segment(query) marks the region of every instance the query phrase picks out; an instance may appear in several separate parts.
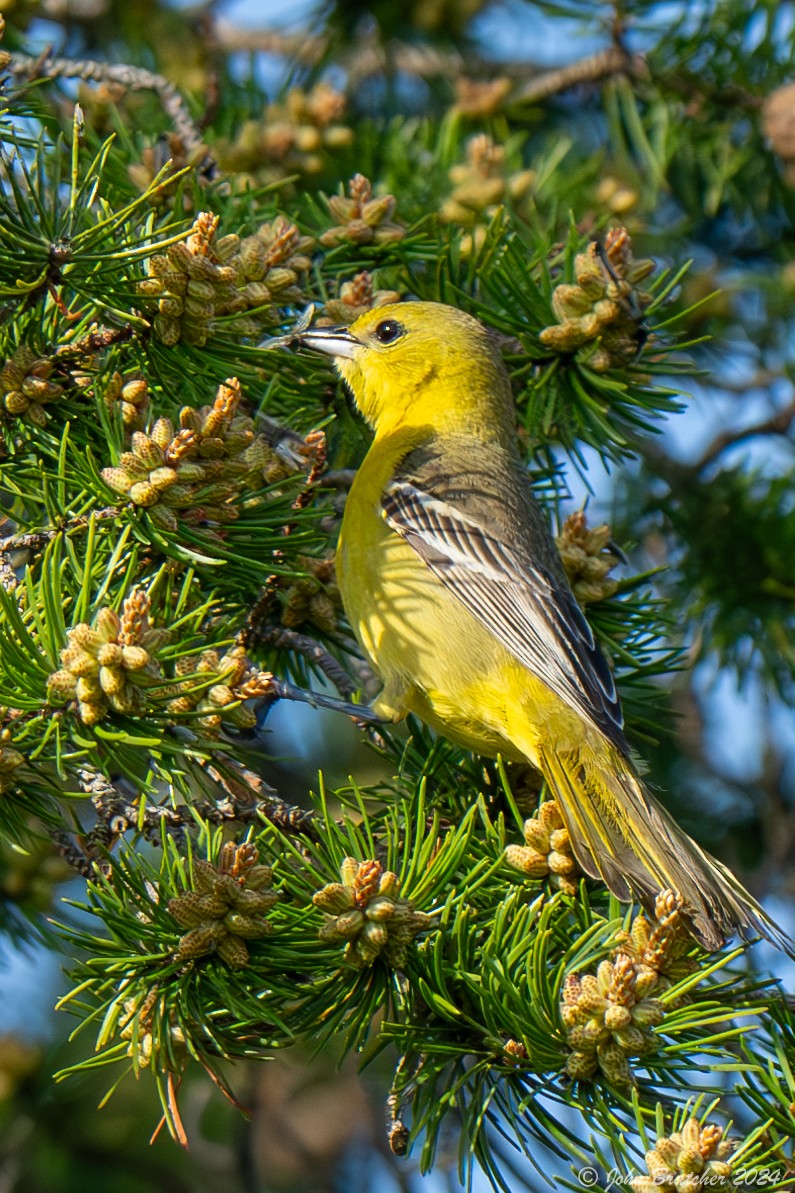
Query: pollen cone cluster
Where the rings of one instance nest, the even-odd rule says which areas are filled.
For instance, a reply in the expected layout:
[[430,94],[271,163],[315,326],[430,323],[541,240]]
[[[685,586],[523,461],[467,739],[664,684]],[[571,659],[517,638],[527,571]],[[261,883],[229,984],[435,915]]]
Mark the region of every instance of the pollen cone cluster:
[[168,1047],[163,1043],[158,1047],[154,1029],[157,1020],[158,1031],[162,1031],[163,1014],[158,1005],[159,993],[156,987],[144,997],[139,996],[125,1000],[123,1004],[123,1015],[120,1021],[120,1037],[128,1042],[127,1054],[133,1058],[136,1069],[150,1067],[154,1056],[157,1065],[165,1063],[166,1068],[174,1069],[173,1058],[186,1056],[184,1033],[176,1021],[173,1009],[168,1014]]
[[63,703],[76,698],[80,717],[86,724],[93,725],[102,720],[110,710],[127,715],[137,715],[146,707],[146,689],[163,681],[156,654],[167,638],[167,631],[153,628],[149,625],[150,598],[144,590],[136,589],[124,602],[121,616],[110,608],[100,609],[92,625],[82,622],[67,632],[68,644],[61,652],[62,668],[49,677],[48,685],[51,698]]
[[629,933],[619,935],[619,950],[631,957],[636,966],[639,980],[645,986],[652,982],[655,995],[659,996],[676,983],[698,969],[698,960],[686,954],[692,950],[693,943],[683,916],[683,900],[679,893],[669,889],[661,892],[655,901],[655,922],[640,914],[634,918]]
[[147,433],[137,431],[132,434],[130,451],[122,453],[117,466],[103,469],[102,475],[107,484],[136,505],[147,508],[156,524],[163,530],[174,532],[178,529],[177,509],[183,519],[192,523],[209,521],[225,523],[237,519],[238,511],[231,501],[245,486],[256,488],[288,473],[263,436],[255,434],[252,419],[239,411],[241,393],[238,379],[231,378],[220,386],[214,404],[199,409],[184,407],[180,414],[178,430],[169,418],[159,418]]
[[309,574],[293,583],[287,591],[281,621],[287,628],[296,628],[308,622],[327,633],[333,633],[338,625],[341,606],[341,600],[335,574],[335,563],[333,558],[318,560],[304,555],[296,559],[296,565]]
[[[205,728],[216,732],[224,720],[238,728],[250,728],[256,724],[256,714],[245,705],[246,693],[240,689],[252,673],[252,669],[242,646],[235,646],[223,655],[210,648],[199,655],[180,658],[175,665],[176,676],[181,681],[173,686],[178,694],[168,701],[167,710],[177,717],[195,713],[198,723]],[[206,681],[210,676],[217,681],[208,687]]]
[[17,781],[17,773],[25,764],[25,756],[9,744],[11,740],[10,732],[6,729],[0,732],[0,795],[4,794],[15,786]]
[[53,362],[45,357],[39,357],[27,346],[20,346],[0,369],[0,400],[5,411],[10,415],[18,417],[41,428],[47,423],[46,404],[58,398],[63,392],[63,386],[50,380],[53,370]]
[[[7,66],[11,59],[11,55],[5,50],[0,50],[0,70],[4,69]],[[5,21],[0,13],[0,40],[2,40],[5,29]]]
[[405,235],[406,229],[392,220],[397,200],[391,195],[373,197],[371,182],[361,174],[357,174],[350,180],[348,196],[334,195],[327,199],[330,215],[337,223],[319,237],[320,245],[329,248],[347,241],[358,245],[383,244],[401,240]]
[[784,175],[789,185],[795,185],[795,83],[788,82],[774,90],[765,100],[762,107],[762,127],[773,151],[781,160],[784,170]]
[[549,878],[552,886],[569,894],[575,894],[577,890],[578,867],[573,855],[570,839],[556,802],[550,799],[541,804],[535,817],[526,820],[523,827],[525,845],[510,845],[506,847],[504,855],[506,863],[531,878]]
[[715,1124],[700,1125],[695,1117],[687,1120],[679,1131],[669,1136],[659,1137],[654,1148],[648,1151],[645,1157],[648,1174],[633,1178],[630,1183],[633,1193],[700,1193],[705,1189],[732,1190],[738,1188],[732,1176],[732,1166],[728,1159],[734,1148],[732,1141],[723,1139],[723,1130]]
[[405,963],[409,947],[415,937],[430,926],[432,921],[429,915],[415,910],[411,901],[399,896],[399,880],[394,873],[384,870],[379,862],[372,860],[360,862],[348,856],[341,865],[342,882],[328,884],[313,896],[313,903],[326,913],[326,921],[319,934],[321,940],[333,943],[345,943],[344,958],[351,966],[361,969],[370,967],[380,955],[391,966],[400,969]]
[[620,952],[613,961],[601,961],[596,974],[569,974],[564,983],[561,1016],[567,1031],[567,1042],[573,1050],[565,1067],[569,1076],[578,1080],[590,1080],[600,1070],[610,1083],[620,1087],[630,1085],[633,1079],[629,1059],[654,1049],[656,1041],[650,1029],[662,1022],[664,1015],[663,1003],[649,996],[657,978],[641,977],[632,958]]
[[528,192],[535,178],[534,171],[528,169],[509,174],[504,146],[497,144],[484,132],[469,139],[466,146],[466,160],[449,169],[449,177],[454,189],[442,207],[440,216],[447,221],[471,226],[484,216],[490,214],[507,199],[518,200]]
[[606,524],[591,528],[587,526],[585,515],[582,511],[576,511],[565,520],[561,533],[556,540],[563,564],[574,594],[581,604],[602,600],[612,595],[618,589],[618,582],[609,577],[609,573],[617,566],[619,559],[610,548],[612,534],[610,526]]
[[632,255],[631,241],[626,229],[620,228],[608,232],[603,249],[594,241],[574,259],[576,284],[560,284],[552,295],[552,306],[557,322],[538,333],[541,343],[556,352],[575,355],[595,371],[623,368],[635,359],[642,344],[642,325],[645,309],[652,300],[651,295],[638,289],[638,284],[652,272],[655,264],[650,260],[635,260]]
[[[7,844],[0,846],[0,898],[8,910],[10,904],[41,913],[48,913],[52,906],[57,885],[74,878],[74,870],[50,842],[31,837],[24,852]],[[0,753],[6,754],[5,747]]]
[[269,104],[260,119],[245,121],[234,141],[220,141],[215,148],[222,169],[235,173],[264,173],[265,177],[277,179],[297,172],[311,176],[322,170],[329,154],[337,153],[353,142],[353,131],[342,122],[346,104],[345,95],[322,81],[307,92],[299,88],[291,89],[282,102]]
[[372,277],[368,271],[362,271],[351,280],[342,284],[337,298],[328,300],[324,308],[324,315],[316,321],[316,326],[332,326],[342,324],[348,325],[370,310],[392,303],[398,302],[402,296],[399,292],[390,290],[374,290]]
[[454,111],[472,119],[481,119],[489,117],[502,108],[514,85],[509,77],[501,76],[492,80],[479,80],[460,75],[454,80],[455,100]]
[[193,866],[194,889],[169,901],[168,910],[180,927],[190,929],[181,938],[177,951],[177,958],[189,960],[215,953],[230,967],[239,968],[249,964],[247,941],[260,939],[269,934],[273,927],[264,916],[280,898],[272,889],[272,872],[270,867],[258,864],[258,849],[250,843],[238,846],[228,842],[223,848],[218,867],[203,860],[195,860]]
[[143,429],[150,406],[149,388],[145,379],[135,376],[126,378],[117,371],[112,375],[103,395],[105,404],[109,411],[120,410],[124,427],[131,431]]
[[301,236],[296,226],[282,217],[261,226],[256,233],[243,239],[233,234],[217,240],[218,216],[200,212],[189,239],[170,246],[165,254],[154,254],[148,261],[149,277],[138,284],[139,292],[159,299],[154,329],[159,338],[168,346],[181,342],[199,346],[206,345],[218,317],[236,315],[233,326],[235,333],[259,335],[262,323],[275,319],[275,306],[302,301],[301,280],[312,263],[306,254],[312,240]]

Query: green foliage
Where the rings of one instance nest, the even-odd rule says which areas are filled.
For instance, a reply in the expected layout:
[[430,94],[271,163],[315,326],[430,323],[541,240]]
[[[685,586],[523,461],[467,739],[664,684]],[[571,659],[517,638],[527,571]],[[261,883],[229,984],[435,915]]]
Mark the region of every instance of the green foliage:
[[795,659],[792,654],[791,631],[795,593],[791,581],[795,559],[795,526],[791,486],[786,478],[725,470],[708,480],[680,486],[662,506],[677,533],[687,540],[691,548],[679,565],[682,586],[686,587],[713,650],[721,660],[735,667],[740,675],[755,667],[769,677],[784,696],[791,691]]
[[[753,672],[768,693],[792,694],[795,552],[789,468],[774,460],[747,468],[730,430],[691,465],[667,451],[666,422],[688,407],[687,378],[716,365],[703,333],[743,347],[747,368],[786,386],[791,375],[793,279],[782,262],[795,192],[764,138],[759,105],[788,76],[792,34],[766,3],[749,22],[739,0],[662,13],[659,5],[527,4],[528,13],[638,42],[646,61],[602,78],[598,103],[527,98],[510,78],[501,102],[454,103],[446,47],[421,39],[465,29],[475,5],[377,5],[376,22],[439,52],[439,75],[407,88],[403,66],[351,91],[348,108],[323,88],[327,63],[357,67],[332,35],[319,67],[293,66],[305,90],[267,103],[257,71],[214,44],[211,87],[205,40],[182,13],[148,3],[145,21],[111,1],[94,32],[127,30],[123,52],[174,77],[199,111],[196,77],[217,96],[193,145],[174,135],[173,111],[147,83],[104,92],[80,85],[81,112],[44,63],[36,82],[6,78],[0,125],[0,493],[0,889],[4,924],[15,939],[40,932],[61,871],[52,865],[56,846],[86,882],[56,921],[74,984],[61,1001],[96,1051],[67,1059],[61,1075],[94,1070],[153,1083],[170,1131],[181,1140],[180,1087],[202,1069],[234,1100],[240,1064],[295,1045],[359,1054],[375,1074],[391,1068],[390,1141],[396,1154],[410,1148],[424,1171],[454,1166],[466,1184],[479,1164],[495,1188],[531,1188],[536,1174],[573,1189],[583,1164],[636,1177],[655,1139],[738,1112],[739,1164],[791,1178],[793,1025],[790,1009],[738,948],[708,957],[688,945],[692,970],[660,993],[665,1012],[624,1083],[604,1074],[572,1080],[563,989],[625,948],[633,917],[584,877],[574,895],[520,875],[504,861],[539,797],[535,775],[474,758],[421,726],[369,728],[369,779],[281,798],[284,776],[262,723],[287,681],[336,688],[354,715],[372,689],[340,607],[331,563],[346,486],[368,443],[330,369],[313,357],[266,348],[265,337],[290,331],[304,306],[352,317],[387,292],[456,304],[497,333],[516,394],[519,436],[537,495],[559,529],[572,471],[589,485],[594,462],[633,473],[613,517],[636,568],[585,610],[614,668],[633,745],[666,739],[671,677],[691,656]],[[350,858],[399,883],[399,911],[424,925],[393,966],[384,952],[355,968],[313,897],[344,879]],[[253,928],[201,884],[230,843],[255,850],[279,897]],[[189,951],[184,910],[206,896],[201,924],[230,923],[246,949]],[[28,6],[17,5],[5,44],[24,45]],[[581,318],[609,299],[618,308],[584,334]],[[107,657],[100,665],[96,629],[117,624]],[[788,435],[779,411],[759,433]],[[360,15],[336,5],[335,30]],[[635,247],[610,256],[625,227]]]

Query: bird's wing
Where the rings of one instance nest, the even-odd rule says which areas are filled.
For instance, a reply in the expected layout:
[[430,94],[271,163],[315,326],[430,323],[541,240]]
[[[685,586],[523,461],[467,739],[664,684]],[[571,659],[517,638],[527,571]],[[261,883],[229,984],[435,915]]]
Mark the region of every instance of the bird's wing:
[[444,497],[414,479],[396,477],[384,494],[382,508],[387,524],[409,544],[455,597],[525,666],[580,715],[592,723],[624,753],[628,753],[619,701],[611,671],[577,602],[565,580],[554,575],[554,569],[543,565],[555,548],[534,507],[530,538],[544,534],[535,551],[520,530],[514,535],[497,525],[487,525],[484,517],[473,517],[460,507],[467,504],[464,490],[448,487]]

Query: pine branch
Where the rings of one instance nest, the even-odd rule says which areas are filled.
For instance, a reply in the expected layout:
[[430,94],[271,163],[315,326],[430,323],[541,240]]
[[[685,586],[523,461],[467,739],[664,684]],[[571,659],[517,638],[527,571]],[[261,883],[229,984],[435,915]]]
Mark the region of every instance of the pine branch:
[[252,633],[255,639],[261,643],[280,649],[291,650],[306,658],[325,675],[344,698],[349,701],[360,687],[347,673],[337,660],[316,640],[282,626],[252,626]]
[[620,75],[643,78],[648,76],[648,69],[644,56],[638,54],[632,55],[618,44],[578,60],[561,68],[547,71],[523,84],[520,88],[509,95],[509,102],[517,104],[531,104],[540,102],[585,83],[596,83]]
[[[342,713],[363,724],[374,725],[384,725],[383,719],[367,707],[336,699],[323,694],[305,690],[269,675],[265,686],[270,690],[258,697],[261,701],[266,715],[272,704],[280,700],[285,700],[308,704],[312,707],[325,709]],[[334,667],[335,674],[341,679],[344,675],[340,668]],[[313,662],[318,662],[316,651],[311,651]],[[356,687],[351,687],[351,694],[356,691]],[[346,676],[343,682],[350,683]]]
[[255,774],[241,765],[226,759],[218,766],[207,766],[207,774],[222,791],[217,801],[195,799],[191,804],[177,807],[152,804],[139,797],[131,799],[102,773],[86,768],[77,771],[77,776],[82,790],[90,797],[100,823],[84,838],[87,858],[97,860],[99,848],[106,849],[118,838],[129,830],[141,834],[154,843],[161,843],[163,831],[182,841],[187,830],[195,830],[198,818],[211,825],[234,823],[245,825],[260,825],[263,821],[274,825],[284,832],[313,835],[314,813],[287,804]]
[[754,424],[721,432],[714,439],[702,453],[698,460],[691,466],[694,475],[698,476],[711,466],[728,449],[750,439],[768,435],[787,436],[795,420],[795,401],[791,401],[768,418]]
[[114,64],[88,60],[74,60],[53,56],[48,51],[37,57],[14,52],[10,56],[8,69],[15,78],[28,80],[66,78],[78,78],[88,82],[112,82],[131,90],[150,90],[155,92],[176,134],[180,137],[187,153],[205,147],[200,130],[195,123],[184,99],[175,86],[162,76],[144,68],[126,64]]
[[[730,328],[739,311],[702,300],[732,255],[733,294],[755,295],[744,349],[762,378],[788,370],[792,281],[775,254],[793,202],[760,138],[755,95],[783,80],[787,58],[764,21],[749,44],[739,0],[658,36],[645,27],[645,58],[624,52],[621,11],[604,12],[613,48],[553,71],[417,41],[339,48],[325,28],[302,43],[266,31],[260,43],[314,70],[322,59],[348,70],[348,87],[395,69],[430,82],[423,121],[374,100],[368,121],[344,114],[344,96],[326,86],[293,90],[257,120],[248,117],[260,86],[227,70],[237,33],[221,22],[201,35],[212,59],[198,85],[209,99],[200,131],[174,86],[148,70],[17,54],[12,62],[0,215],[2,500],[7,519],[0,547],[0,825],[16,856],[44,833],[87,881],[83,915],[63,929],[77,969],[67,1004],[98,1045],[76,1068],[120,1067],[154,1083],[170,1130],[185,1141],[179,1106],[186,1070],[196,1063],[231,1097],[234,1058],[264,1058],[292,1042],[399,1058],[387,1103],[389,1147],[449,1171],[446,1144],[455,1131],[463,1179],[478,1166],[497,1189],[532,1184],[509,1148],[568,1188],[585,1165],[649,1189],[642,1157],[661,1156],[684,1189],[693,1146],[706,1165],[734,1164],[719,1151],[732,1101],[744,1110],[739,1163],[791,1172],[791,1013],[737,949],[706,957],[665,918],[636,917],[579,874],[538,776],[475,758],[416,723],[379,738],[370,781],[281,800],[256,723],[277,700],[300,701],[377,725],[355,694],[367,684],[341,611],[330,559],[343,496],[367,445],[329,369],[308,359],[265,349],[310,304],[335,323],[409,294],[463,306],[494,330],[512,377],[529,471],[545,509],[558,515],[570,466],[587,478],[594,452],[611,464],[643,456],[666,484],[637,490],[624,514],[628,542],[651,526],[676,568],[615,582],[609,530],[576,517],[560,526],[565,567],[616,670],[632,728],[657,736],[660,678],[680,665],[671,641],[682,627],[704,627],[708,649],[747,667],[749,642],[785,691],[795,667],[785,630],[792,615],[791,487],[786,479],[723,469],[708,487],[699,474],[750,435],[791,434],[793,407],[713,440],[693,471],[654,448],[650,434],[681,407],[678,380],[694,369],[706,317]],[[153,91],[184,150],[184,164],[158,170],[158,151],[131,102],[124,126],[96,88],[62,140],[63,106],[53,88],[20,86],[25,79],[71,77]],[[527,122],[525,109],[585,83],[595,104],[553,104],[553,125]],[[210,177],[198,160],[204,130],[226,172]],[[680,576],[674,619],[652,589]],[[714,21],[724,30],[720,51],[705,57]],[[338,695],[312,692],[312,673],[330,681]],[[708,1084],[715,1097],[691,1099],[694,1082]],[[743,271],[749,251],[764,286]],[[0,898],[11,904],[1,856]],[[254,750],[264,779],[245,766]]]
[[117,507],[107,507],[103,509],[94,510],[91,514],[72,518],[55,527],[34,531],[13,534],[0,539],[0,555],[18,551],[39,552],[59,536],[86,532],[92,523],[118,519],[120,511]]

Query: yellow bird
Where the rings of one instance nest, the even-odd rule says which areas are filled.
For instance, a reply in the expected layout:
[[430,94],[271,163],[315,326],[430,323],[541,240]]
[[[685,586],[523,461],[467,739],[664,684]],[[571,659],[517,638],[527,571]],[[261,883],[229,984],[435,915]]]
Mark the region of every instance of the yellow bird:
[[624,901],[636,897],[650,908],[658,891],[672,887],[682,895],[694,936],[708,949],[718,949],[732,933],[762,934],[790,951],[788,940],[728,869],[693,842],[645,790],[632,763],[612,674],[570,587],[545,519],[534,498],[516,446],[514,402],[507,372],[493,338],[479,322],[459,310],[437,303],[405,302],[368,311],[348,328],[317,328],[299,332],[292,342],[331,355],[375,437],[353,484],[345,510],[338,550],[338,582],[349,622],[384,686],[373,708],[382,718],[397,722],[411,712],[449,738],[478,753],[533,763],[541,771],[559,803],[579,866]]

